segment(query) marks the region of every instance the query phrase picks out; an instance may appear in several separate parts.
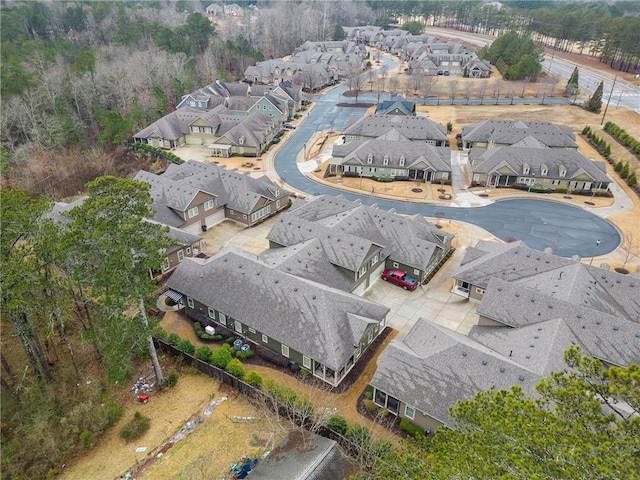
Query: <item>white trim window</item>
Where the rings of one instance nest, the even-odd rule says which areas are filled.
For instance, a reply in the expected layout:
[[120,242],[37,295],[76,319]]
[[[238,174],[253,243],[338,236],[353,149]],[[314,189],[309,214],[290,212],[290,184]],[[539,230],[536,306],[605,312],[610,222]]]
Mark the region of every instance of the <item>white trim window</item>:
[[309,369],[311,369],[311,359],[308,357],[303,355],[303,367]]
[[414,269],[413,273],[415,274],[413,275],[420,275],[420,270],[418,269]]
[[198,215],[199,211],[199,209],[197,205],[188,210],[187,214],[189,219],[194,217]]
[[194,302],[192,298],[191,297],[187,297],[187,304],[189,308],[194,308]]
[[283,344],[282,343],[281,348],[282,355],[288,358],[289,358],[289,348],[287,345]]
[[186,247],[186,253],[187,255],[191,255],[192,253],[191,247]]
[[476,287],[476,293],[484,295],[485,291],[485,289],[478,287]]
[[262,342],[266,344],[268,343],[268,336],[264,334],[262,334]]
[[249,327],[248,329],[250,333],[254,333],[255,335],[256,331],[254,328]]
[[415,409],[412,407],[408,405],[405,405],[405,417],[406,417],[412,420],[415,418]]
[[177,257],[179,262],[182,262],[184,258],[184,253],[182,249],[177,251]]
[[207,211],[213,209],[215,205],[214,204],[214,200],[212,199],[208,200],[204,203],[204,210]]
[[168,258],[166,258],[163,262],[161,267],[161,271],[164,272],[168,270],[169,270],[170,266],[170,262]]
[[219,323],[226,326],[227,324],[226,315],[220,312],[218,314],[219,319]]
[[208,308],[208,315],[211,319],[215,320],[215,310],[213,308],[209,307]]

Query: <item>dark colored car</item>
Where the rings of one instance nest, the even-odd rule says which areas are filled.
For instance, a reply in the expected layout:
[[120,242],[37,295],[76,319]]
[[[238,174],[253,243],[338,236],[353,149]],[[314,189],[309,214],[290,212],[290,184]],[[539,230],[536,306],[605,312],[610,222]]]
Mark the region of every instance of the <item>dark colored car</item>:
[[389,282],[399,286],[406,290],[415,290],[419,284],[418,280],[408,275],[405,271],[394,269],[386,269],[382,275],[382,279]]

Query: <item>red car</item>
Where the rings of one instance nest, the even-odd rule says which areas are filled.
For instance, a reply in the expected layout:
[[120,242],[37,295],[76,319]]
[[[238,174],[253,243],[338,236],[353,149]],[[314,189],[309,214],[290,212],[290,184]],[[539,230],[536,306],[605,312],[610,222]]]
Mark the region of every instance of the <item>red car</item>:
[[389,282],[402,287],[403,289],[412,291],[416,289],[419,284],[418,280],[408,275],[405,271],[393,269],[386,269],[382,275],[382,279]]

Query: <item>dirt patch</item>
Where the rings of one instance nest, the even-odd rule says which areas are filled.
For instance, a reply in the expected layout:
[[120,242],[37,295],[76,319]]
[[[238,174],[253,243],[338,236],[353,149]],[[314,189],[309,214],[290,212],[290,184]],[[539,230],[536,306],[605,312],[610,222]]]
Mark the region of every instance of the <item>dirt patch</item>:
[[[180,373],[178,382],[175,386],[161,393],[153,392],[147,405],[138,403],[133,396],[125,406],[126,412],[122,421],[101,440],[98,446],[63,471],[59,478],[66,480],[83,480],[89,478],[118,478],[130,471],[134,478],[160,478],[164,479],[181,478],[198,479],[221,478],[228,475],[230,467],[244,455],[257,456],[276,445],[293,428],[287,422],[254,405],[231,389],[207,376],[186,368]],[[143,437],[129,444],[124,443],[118,436],[120,429],[132,416],[136,410],[151,419],[151,428]],[[172,361],[163,357],[165,367]]]

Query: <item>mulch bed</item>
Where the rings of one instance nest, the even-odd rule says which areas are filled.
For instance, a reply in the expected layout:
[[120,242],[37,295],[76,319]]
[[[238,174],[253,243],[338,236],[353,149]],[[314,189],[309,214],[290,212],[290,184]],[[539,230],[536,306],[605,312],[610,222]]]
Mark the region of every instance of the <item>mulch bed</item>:
[[389,430],[397,436],[404,438],[408,437],[407,433],[400,429],[399,425],[400,421],[399,417],[380,407],[375,412],[371,412],[365,408],[364,403],[366,396],[365,394],[367,389],[365,388],[357,399],[357,409],[358,413]]

